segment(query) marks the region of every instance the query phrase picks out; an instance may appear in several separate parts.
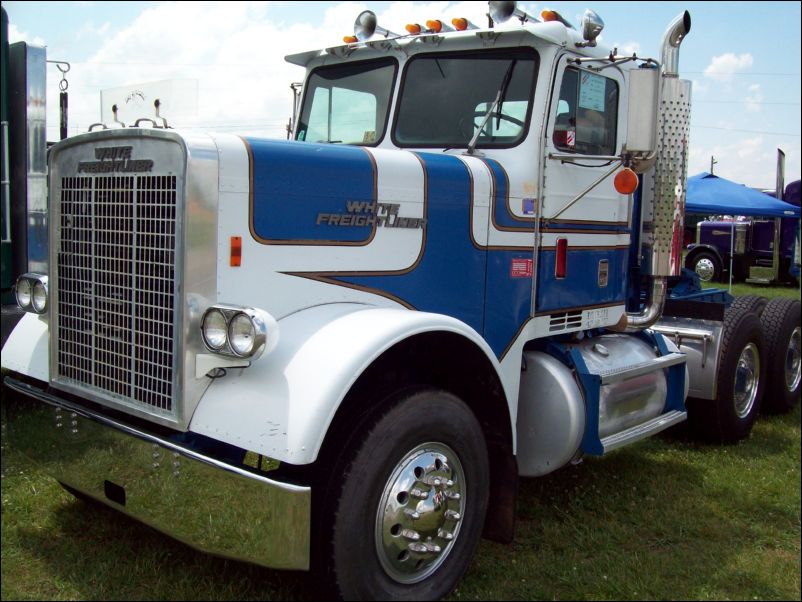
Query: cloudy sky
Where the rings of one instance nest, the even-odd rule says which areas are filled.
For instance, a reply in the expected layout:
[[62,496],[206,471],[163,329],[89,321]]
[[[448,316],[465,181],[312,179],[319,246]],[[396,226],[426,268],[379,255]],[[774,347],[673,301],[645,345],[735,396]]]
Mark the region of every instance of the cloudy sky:
[[[405,23],[465,16],[480,24],[486,23],[487,2],[63,2],[7,1],[2,3],[10,18],[10,40],[46,45],[48,59],[69,61],[70,135],[85,131],[89,124],[101,120],[100,90],[136,90],[142,83],[175,80],[176,98],[164,112],[171,125],[283,138],[291,107],[290,83],[303,79],[303,70],[283,61],[286,54],[341,44],[342,36],[350,34],[356,15],[367,7],[376,12],[383,27],[403,33]],[[602,42],[623,52],[658,58],[661,37],[671,19],[686,9],[692,14],[692,29],[680,52],[681,77],[694,80],[690,175],[710,169],[711,156],[716,159],[715,173],[753,187],[774,188],[777,147],[786,153],[786,181],[800,178],[800,2],[553,2],[548,4],[523,2],[520,7],[535,15],[548,5],[576,24],[585,8],[592,8],[606,21]],[[58,139],[58,81],[62,78],[55,65],[48,65],[48,140]]]

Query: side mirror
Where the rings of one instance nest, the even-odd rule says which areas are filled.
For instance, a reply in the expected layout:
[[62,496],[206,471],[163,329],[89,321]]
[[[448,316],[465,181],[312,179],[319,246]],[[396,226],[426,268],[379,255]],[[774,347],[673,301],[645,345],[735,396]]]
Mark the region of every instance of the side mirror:
[[651,167],[656,156],[658,121],[658,108],[660,93],[660,73],[658,69],[634,69],[629,72],[628,112],[627,135],[623,152],[630,155],[634,162],[632,167],[636,172],[641,173]]

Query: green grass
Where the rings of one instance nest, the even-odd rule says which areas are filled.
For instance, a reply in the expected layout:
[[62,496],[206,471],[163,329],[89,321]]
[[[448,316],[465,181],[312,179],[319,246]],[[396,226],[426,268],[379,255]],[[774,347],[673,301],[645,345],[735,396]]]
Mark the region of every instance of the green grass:
[[[676,434],[649,439],[600,459],[593,458],[539,479],[523,479],[520,486],[516,540],[509,546],[483,541],[464,580],[450,598],[456,600],[638,600],[642,599],[777,600],[800,599],[800,405],[790,415],[761,417],[749,439],[733,446],[701,445]],[[148,600],[286,600],[315,598],[314,581],[309,574],[268,570],[200,553],[112,510],[75,499],[6,444],[5,416],[2,425],[2,573],[1,596],[3,600],[139,599]],[[799,297],[798,289],[737,285],[734,294]]]
[[[787,416],[762,418],[749,439],[735,446],[719,447],[697,444],[677,435],[653,438],[599,459],[590,459],[540,479],[521,480],[516,539],[510,546],[483,541],[468,574],[452,597],[457,600],[528,599],[596,600],[679,599],[727,600],[732,599],[784,600],[800,598],[800,406]],[[76,500],[51,479],[40,473],[4,442],[2,452],[2,599],[292,600],[314,598],[313,581],[307,574],[272,571],[200,553],[113,511]]]
[[[756,295],[771,298],[779,297],[800,298],[800,288],[791,286],[770,286],[742,283],[733,283],[732,292],[733,296]],[[728,282],[723,282],[719,283],[716,282],[712,283],[702,283],[703,288],[715,288],[728,290]]]

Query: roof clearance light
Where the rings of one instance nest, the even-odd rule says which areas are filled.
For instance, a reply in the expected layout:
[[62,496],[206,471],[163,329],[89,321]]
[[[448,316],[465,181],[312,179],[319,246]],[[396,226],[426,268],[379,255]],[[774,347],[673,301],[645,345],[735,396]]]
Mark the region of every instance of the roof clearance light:
[[625,168],[617,173],[614,179],[614,188],[621,194],[628,195],[633,193],[637,189],[639,182],[637,174],[631,168]]
[[559,22],[570,29],[574,29],[573,25],[560,15],[557,11],[546,9],[541,12],[541,17],[544,22]]
[[355,36],[344,36],[343,38],[343,42],[347,44],[351,44],[356,43],[360,40]]
[[449,26],[438,19],[434,19],[432,20],[427,20],[426,23],[427,29],[432,32],[437,33],[445,32],[454,30]]
[[416,35],[421,33],[422,29],[421,25],[420,25],[416,23],[406,24],[405,28],[408,33],[412,35]]
[[464,31],[470,29],[479,29],[475,25],[465,18],[458,18],[460,17],[452,19],[452,24],[457,31]]

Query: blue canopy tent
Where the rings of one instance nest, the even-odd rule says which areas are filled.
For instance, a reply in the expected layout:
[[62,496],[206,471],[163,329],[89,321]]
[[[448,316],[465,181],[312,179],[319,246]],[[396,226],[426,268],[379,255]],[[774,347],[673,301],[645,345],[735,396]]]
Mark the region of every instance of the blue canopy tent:
[[687,182],[686,205],[685,214],[760,216],[769,217],[800,217],[800,208],[748,187],[705,172],[689,177]]
[[[800,208],[748,187],[705,172],[689,177],[687,184],[685,214],[748,216],[795,218],[800,219]],[[730,291],[732,288],[732,268],[733,248],[730,252]],[[733,233],[730,240],[732,246],[735,237],[734,233],[735,221],[732,222]]]

